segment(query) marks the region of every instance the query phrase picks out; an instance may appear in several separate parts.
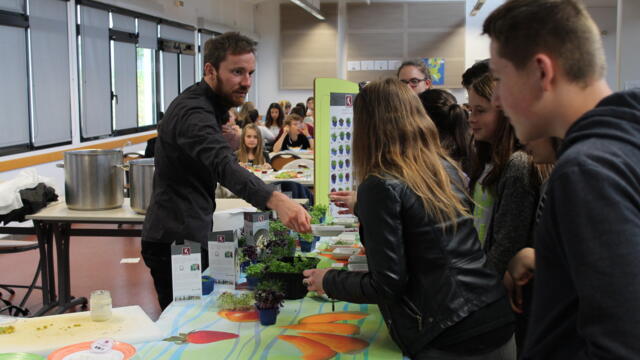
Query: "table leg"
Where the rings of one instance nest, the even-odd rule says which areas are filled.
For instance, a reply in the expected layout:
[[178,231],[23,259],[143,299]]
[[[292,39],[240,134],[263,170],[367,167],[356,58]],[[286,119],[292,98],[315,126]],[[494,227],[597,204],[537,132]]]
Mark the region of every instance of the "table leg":
[[36,317],[44,314],[57,305],[56,298],[55,282],[53,268],[53,237],[51,225],[47,223],[39,221],[34,221],[34,226],[36,233],[38,242],[40,258],[41,278],[43,300],[43,304],[42,308],[36,311],[32,316]]
[[86,305],[88,300],[84,297],[76,298],[71,297],[70,280],[70,232],[71,224],[67,223],[59,223],[57,224],[53,224],[53,231],[55,235],[56,249],[58,264],[58,280],[59,308],[56,313],[64,313],[69,309],[77,305]]

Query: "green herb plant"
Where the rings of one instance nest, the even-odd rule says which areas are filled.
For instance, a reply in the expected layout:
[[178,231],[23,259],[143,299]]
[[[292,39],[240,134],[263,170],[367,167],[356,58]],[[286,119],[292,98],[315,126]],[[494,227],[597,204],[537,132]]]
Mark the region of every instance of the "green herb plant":
[[246,270],[246,275],[250,277],[260,278],[263,272],[265,267],[265,263],[255,263],[257,264],[252,264],[247,267]]
[[229,292],[223,292],[217,299],[217,305],[220,310],[235,311],[249,311],[253,309],[254,298],[254,294],[250,292],[246,293],[238,294],[237,295]]

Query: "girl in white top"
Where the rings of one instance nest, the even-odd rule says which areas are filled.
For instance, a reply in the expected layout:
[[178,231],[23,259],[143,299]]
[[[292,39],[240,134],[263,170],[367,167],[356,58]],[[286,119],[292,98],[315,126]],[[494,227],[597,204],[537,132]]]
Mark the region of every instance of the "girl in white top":
[[266,128],[272,132],[274,138],[277,137],[284,124],[284,113],[281,107],[278,103],[271,103],[265,115],[266,118],[265,123]]

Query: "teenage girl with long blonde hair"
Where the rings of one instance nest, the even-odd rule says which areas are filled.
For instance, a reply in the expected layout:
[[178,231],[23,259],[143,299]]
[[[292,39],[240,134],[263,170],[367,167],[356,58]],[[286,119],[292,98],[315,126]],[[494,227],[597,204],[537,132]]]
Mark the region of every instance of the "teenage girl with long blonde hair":
[[329,269],[305,270],[304,275],[308,288],[338,300],[378,305],[392,337],[403,353],[413,359],[516,359],[513,338],[513,315],[497,274],[486,267],[487,259],[480,246],[469,210],[471,204],[461,172],[440,145],[437,129],[426,113],[418,97],[405,85],[396,78],[368,84],[354,100],[353,160],[355,173],[358,182],[357,203],[350,202],[360,221],[361,240],[366,250],[369,272],[340,271]]

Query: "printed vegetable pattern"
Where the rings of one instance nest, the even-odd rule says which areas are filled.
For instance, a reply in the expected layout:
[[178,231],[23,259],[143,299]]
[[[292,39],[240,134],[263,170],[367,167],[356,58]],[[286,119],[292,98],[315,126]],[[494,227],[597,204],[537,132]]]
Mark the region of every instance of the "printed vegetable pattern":
[[165,339],[162,341],[173,342],[179,344],[205,344],[236,338],[239,336],[236,334],[226,332],[203,330],[198,331],[194,331],[187,333],[181,333],[177,336],[173,336]]
[[[278,360],[302,358],[305,354],[293,342],[300,343],[299,338],[307,339],[306,344],[312,349],[327,352],[326,347],[336,354],[328,358],[336,358],[354,360],[403,360],[401,352],[393,342],[376,305],[363,305],[340,302],[335,303],[336,312],[332,314],[330,303],[308,297],[300,300],[287,301],[281,311],[275,326],[262,326],[255,322],[232,322],[218,316],[210,310],[215,304],[215,297],[203,304],[191,304],[179,308],[169,309],[159,321],[161,327],[173,329],[166,337],[181,333],[187,334],[193,330],[200,331],[208,330],[226,332],[238,337],[201,344],[160,341],[137,344],[137,359],[172,360],[177,359],[203,360],[218,359],[268,359]],[[297,325],[309,321],[330,321],[329,326],[346,321],[358,329],[357,335],[280,328],[279,326]],[[295,336],[287,341],[277,336]]]

